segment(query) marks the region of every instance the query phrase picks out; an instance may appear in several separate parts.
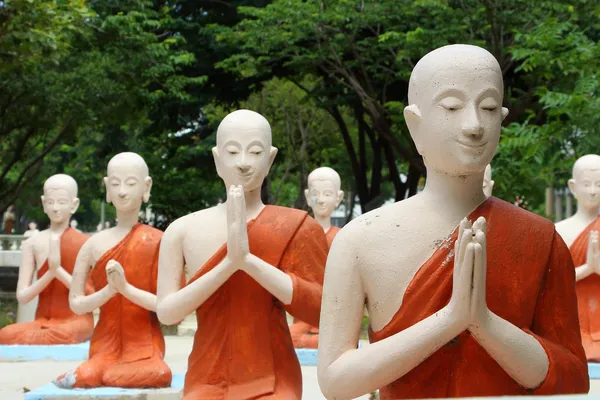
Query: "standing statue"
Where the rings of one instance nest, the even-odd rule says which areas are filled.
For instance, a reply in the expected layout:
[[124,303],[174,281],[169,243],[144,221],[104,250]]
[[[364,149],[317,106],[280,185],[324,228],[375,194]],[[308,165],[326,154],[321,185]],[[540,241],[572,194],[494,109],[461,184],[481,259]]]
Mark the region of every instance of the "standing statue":
[[7,234],[12,234],[14,230],[14,222],[16,218],[15,215],[14,210],[14,206],[10,205],[7,209],[3,215],[3,222],[4,232]]
[[[42,201],[44,211],[50,220],[50,227],[24,241],[22,247],[22,256],[17,287],[17,300],[22,304],[27,304],[39,295],[38,304],[34,321],[12,324],[0,330],[0,344],[41,345],[74,344],[86,341],[91,337],[94,326],[92,314],[88,313],[77,315],[70,310],[68,296],[76,255],[89,237],[69,228],[69,219],[76,211],[79,205],[77,182],[71,177],[63,174],[50,176],[44,183]],[[88,292],[92,291],[91,286],[87,286]],[[37,272],[37,280],[32,280]],[[35,228],[30,222],[30,229]]]
[[[588,372],[578,324],[574,270],[568,249],[549,221],[482,192],[482,183],[486,166],[491,160],[499,142],[502,121],[509,111],[503,107],[503,81],[500,66],[492,54],[479,47],[467,45],[449,45],[430,52],[417,63],[410,77],[405,119],[417,149],[423,157],[427,170],[427,180],[423,191],[405,200],[367,213],[349,223],[338,233],[329,254],[324,283],[319,343],[318,376],[322,392],[330,399],[349,399],[379,389],[381,400],[400,399],[541,394],[586,393],[589,389]],[[370,319],[370,346],[357,348],[365,301]]]
[[569,187],[578,204],[577,211],[575,215],[556,224],[556,229],[570,248],[576,272],[576,285],[581,333],[586,356],[589,361],[600,362],[600,308],[596,305],[600,304],[600,249],[598,238],[600,227],[599,209],[600,205],[600,155],[590,154],[579,158],[573,166],[572,179],[569,180]]
[[[308,179],[308,187],[304,193],[308,204],[312,209],[315,219],[321,226],[325,232],[329,248],[340,228],[331,225],[331,214],[338,207],[342,200],[344,192],[341,189],[341,181],[338,173],[330,167],[322,167],[316,169],[309,174]],[[318,328],[296,318],[290,327],[290,331],[295,348],[304,348],[317,349],[318,345]]]
[[[115,205],[118,221],[116,226],[97,233],[82,247],[77,258],[70,295],[70,307],[77,313],[88,313],[100,307],[100,316],[91,340],[89,359],[73,371],[63,375],[54,382],[61,388],[89,388],[103,386],[130,388],[159,388],[171,386],[171,370],[163,360],[165,353],[165,342],[156,314],[156,289],[159,245],[162,235],[160,230],[138,223],[138,214],[142,203],[149,201],[152,182],[147,165],[142,157],[134,153],[119,153],[109,161],[104,182],[106,189],[106,201]],[[98,292],[91,295],[84,295],[84,283],[88,278],[89,274]]]
[[33,221],[30,221],[28,225],[28,230],[24,232],[23,236],[26,238],[28,238],[40,232],[37,228],[37,224]]
[[[238,110],[226,116],[218,127],[216,146],[213,151],[217,172],[227,187],[227,201],[223,204],[184,216],[171,224],[165,232],[160,251],[158,291],[158,316],[164,324],[175,324],[195,310],[198,324],[184,385],[184,400],[207,399],[301,399],[302,375],[286,321],[286,312],[318,327],[321,301],[323,272],[327,254],[327,243],[322,227],[303,210],[264,205],[261,200],[261,187],[278,150],[273,146],[270,125],[260,114],[247,110]],[[189,268],[192,277],[184,288],[180,287],[185,268]]]

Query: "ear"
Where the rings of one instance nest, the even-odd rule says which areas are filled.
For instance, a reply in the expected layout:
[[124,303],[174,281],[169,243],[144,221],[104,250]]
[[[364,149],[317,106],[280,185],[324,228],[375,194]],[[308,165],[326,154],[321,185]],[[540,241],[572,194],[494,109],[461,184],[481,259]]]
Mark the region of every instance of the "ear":
[[336,209],[338,207],[343,199],[344,193],[344,191],[340,190],[337,193]]
[[272,165],[277,154],[278,150],[276,147],[271,146],[270,150],[269,159],[269,165],[267,173],[268,176],[268,170],[269,172]]
[[575,190],[575,186],[576,182],[575,179],[571,178],[568,182],[568,186],[570,191],[574,197],[576,200],[577,198],[577,196]]
[[43,205],[45,197],[44,196],[43,194],[40,198],[41,198],[42,205]]
[[416,104],[412,104],[404,108],[404,117],[408,128],[412,138],[416,146],[419,153],[422,153],[421,149],[422,145],[420,142],[418,133],[418,128],[422,119],[420,111]]
[[309,206],[312,206],[311,202],[310,193],[309,189],[305,189],[304,192],[305,198]]
[[103,180],[105,186],[106,194],[106,202],[110,204],[112,201],[109,191],[108,178],[106,177],[104,177]]
[[502,107],[502,120],[503,120],[508,116],[509,112],[508,108],[504,107]]
[[492,180],[490,182],[490,188],[492,192],[494,187],[495,182],[496,181]]
[[148,176],[144,179],[146,187],[143,196],[143,202],[146,203],[149,201],[150,197],[151,188],[153,183],[152,178],[149,176]]
[[71,209],[71,214],[75,214],[80,204],[80,199],[78,198],[74,198],[73,201]]
[[215,165],[215,166],[218,176],[222,178],[222,176],[220,170],[220,155],[217,146],[216,146],[212,148],[212,153]]

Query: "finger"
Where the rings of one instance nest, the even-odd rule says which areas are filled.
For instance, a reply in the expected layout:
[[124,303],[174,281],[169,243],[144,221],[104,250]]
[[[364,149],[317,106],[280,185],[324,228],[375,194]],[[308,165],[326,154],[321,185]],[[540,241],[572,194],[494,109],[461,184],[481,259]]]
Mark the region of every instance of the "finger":
[[482,307],[486,302],[486,265],[483,248],[480,243],[475,243],[473,248],[474,254],[473,281],[473,287],[471,301],[471,315],[475,314],[478,307]]
[[233,219],[233,203],[234,185],[230,186],[227,192],[226,210],[227,216],[227,220],[228,226],[232,223]]
[[472,288],[472,280],[474,259],[473,257],[474,243],[469,242],[465,249],[463,262],[461,263],[460,272],[459,283],[457,289],[457,294],[461,299],[468,298]]
[[472,229],[469,228],[464,230],[463,235],[460,242],[459,256],[457,261],[461,267],[463,264],[467,247],[469,243],[472,243],[472,237],[473,233]]

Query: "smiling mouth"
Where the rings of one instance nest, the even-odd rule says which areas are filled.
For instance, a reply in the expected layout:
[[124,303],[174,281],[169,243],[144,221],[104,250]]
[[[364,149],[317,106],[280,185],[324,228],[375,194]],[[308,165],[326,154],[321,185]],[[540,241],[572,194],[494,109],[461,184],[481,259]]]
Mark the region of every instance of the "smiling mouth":
[[480,149],[486,146],[487,144],[487,142],[479,143],[467,143],[459,141],[457,141],[460,145],[468,148],[475,149]]

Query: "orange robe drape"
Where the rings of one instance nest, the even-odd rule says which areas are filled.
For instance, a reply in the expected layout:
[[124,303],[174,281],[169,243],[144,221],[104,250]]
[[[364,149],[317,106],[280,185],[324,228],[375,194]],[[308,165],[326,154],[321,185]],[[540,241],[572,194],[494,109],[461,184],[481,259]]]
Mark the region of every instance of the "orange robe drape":
[[[487,219],[487,305],[491,311],[535,337],[544,348],[549,359],[549,371],[544,381],[537,389],[527,390],[514,381],[472,336],[466,331],[444,346],[404,376],[380,390],[381,400],[412,398],[429,398],[542,394],[549,395],[556,394],[587,393],[589,389],[589,377],[579,329],[573,264],[568,249],[549,221],[495,198],[491,197],[469,216],[472,222],[482,215]],[[378,332],[370,332],[371,343],[380,341],[415,324],[443,308],[450,301],[453,278],[453,249],[457,234],[456,230],[451,236],[418,271],[406,290],[401,307],[388,325]]]
[[[285,311],[315,325],[319,323],[324,268],[327,255],[327,243],[320,225],[303,211],[275,206],[266,206],[255,220],[248,222],[248,239],[251,253],[288,274],[293,282],[293,298],[290,305],[285,306],[243,271],[237,271],[203,304],[196,311],[198,327],[194,340],[194,346],[189,358],[184,390],[184,400],[228,400],[263,399],[300,400],[302,391],[302,380],[300,366],[293,347],[285,315]],[[190,283],[212,270],[226,256],[227,246],[223,245],[191,279]]]
[[[0,330],[0,344],[8,345],[49,345],[81,343],[90,339],[94,328],[93,314],[89,313],[79,316],[71,311],[68,299],[69,289],[55,277],[39,295],[38,304],[34,321],[30,322],[12,324]],[[60,237],[61,266],[67,273],[72,274],[78,251],[89,237],[68,227]],[[47,259],[37,273],[38,280],[48,271],[48,264]],[[89,284],[86,290],[91,293],[92,289]]]
[[[91,340],[89,360],[80,365],[75,372],[75,387],[88,387],[111,386],[129,388],[157,388],[170,386],[172,375],[170,369],[163,360],[165,352],[165,343],[156,314],[137,305],[120,294],[116,294],[100,308],[100,316]],[[103,255],[97,262],[91,273],[94,286],[99,290],[107,285],[106,265],[109,260],[114,259],[122,265],[128,283],[139,289],[156,294],[159,248],[162,232],[147,225],[136,224],[122,241]]]
[[[600,362],[600,276],[596,274],[592,274],[576,283],[576,288],[578,303],[579,317],[582,339],[587,359],[594,362]],[[571,245],[570,250],[573,260],[574,266],[577,267],[586,264],[589,236],[591,231],[600,231],[600,217],[585,228]]]
[[[297,348],[318,349],[318,344],[319,330],[318,328],[296,318],[294,318],[293,323],[290,327],[290,332],[294,347]],[[340,227],[332,226],[326,231],[326,237],[328,244],[329,249],[335,236],[340,230]]]

